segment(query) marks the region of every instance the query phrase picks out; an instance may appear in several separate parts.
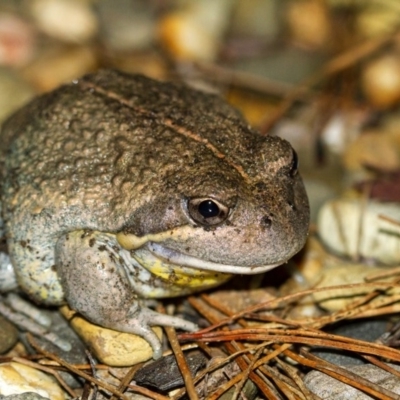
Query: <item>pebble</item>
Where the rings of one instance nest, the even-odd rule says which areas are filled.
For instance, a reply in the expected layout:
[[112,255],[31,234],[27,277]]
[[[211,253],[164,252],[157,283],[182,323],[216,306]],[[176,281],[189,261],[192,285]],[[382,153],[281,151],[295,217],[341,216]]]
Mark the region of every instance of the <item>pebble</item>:
[[[62,390],[54,378],[34,368],[15,362],[9,362],[7,363],[0,364],[0,395],[10,395],[21,394],[27,392],[32,392],[49,399],[56,400],[63,400],[69,398]],[[24,399],[25,400],[33,397],[19,397],[20,400]]]
[[[148,360],[152,357],[153,353],[152,349],[146,340],[139,336],[134,334],[124,333],[100,327],[91,323],[79,316],[67,306],[63,306],[60,310],[63,315],[70,323],[72,327],[76,332],[89,347],[100,362],[110,366],[131,366]],[[158,327],[152,327],[159,338],[162,339],[162,329]]]
[[[99,17],[100,35],[102,42],[106,47],[115,51],[124,52],[131,52],[148,48],[155,40],[156,20],[152,2],[145,2],[141,0],[100,0],[95,3],[95,8]],[[129,55],[125,53],[123,58]]]
[[352,193],[328,202],[322,207],[319,213],[317,222],[319,235],[325,245],[335,253],[349,257],[353,260],[357,260],[361,258],[368,260],[373,260],[386,265],[395,265],[400,263],[400,241],[399,237],[400,227],[381,218],[381,214],[395,221],[400,221],[400,203],[382,203],[373,200],[364,201],[362,197]]
[[11,323],[7,321],[4,317],[0,316],[0,354],[4,354],[5,353],[15,345],[18,339],[18,332],[16,328]]
[[365,170],[366,166],[382,171],[392,171],[400,168],[400,137],[398,129],[398,125],[396,131],[392,129],[387,128],[365,131],[355,139],[352,143],[348,144],[343,156],[343,163],[347,171],[351,173],[357,173],[362,176],[360,172]]
[[[289,263],[290,271],[290,278],[286,280],[284,284],[280,286],[279,293],[283,296],[309,289],[314,284],[315,276],[319,275],[329,257],[318,239],[312,234],[308,239],[304,248],[301,256],[296,264]],[[287,312],[287,318],[291,320],[303,319],[310,317],[317,317],[321,315],[321,308],[319,308],[312,296],[304,296],[295,303]]]
[[0,65],[5,65],[19,67],[27,64],[32,58],[35,52],[36,40],[36,31],[28,23],[18,16],[10,13],[0,13]]
[[30,0],[27,4],[33,18],[39,29],[48,35],[59,40],[71,43],[84,43],[91,39],[97,34],[98,28],[97,18],[89,2],[77,0]]
[[[381,318],[381,319],[344,320],[331,326],[326,327],[324,331],[328,333],[347,337],[370,342],[374,342],[380,338],[386,333],[389,326],[391,325],[388,319]],[[314,347],[311,351],[311,353],[327,361],[340,366],[351,365],[363,365],[367,363],[367,361],[354,352],[349,352],[342,349],[338,349],[322,347],[320,348]]]
[[[322,399],[349,400],[367,400],[376,398],[370,396],[319,371],[311,371],[305,376],[304,381],[309,390],[311,391]],[[374,383],[387,390],[393,392],[393,399],[398,397],[395,394],[400,395],[400,379],[397,377],[371,364],[366,365],[352,366],[347,368],[352,372],[362,377],[370,382]],[[399,366],[390,365],[397,370],[400,370]]]
[[234,8],[230,28],[230,32],[238,36],[253,37],[257,36],[266,38],[270,40],[276,37],[280,33],[281,27],[281,19],[279,18],[280,6],[280,0],[271,0],[267,1],[263,0],[237,0]]
[[188,2],[185,7],[169,12],[159,20],[158,35],[160,42],[173,58],[181,61],[204,60],[209,61],[213,60],[217,57],[221,42],[228,26],[230,18],[230,13],[233,3],[231,0],[199,0],[195,2]]
[[391,54],[389,53],[369,62],[362,71],[361,84],[363,92],[372,105],[378,108],[385,109],[391,107],[400,101],[400,54]]
[[[316,288],[321,288],[331,286],[335,286],[359,283],[365,282],[366,277],[372,274],[382,272],[382,268],[373,267],[363,264],[353,264],[348,263],[341,265],[335,265],[326,267],[317,275],[315,275]],[[326,290],[313,293],[314,300],[322,308],[333,312],[343,309],[350,303],[355,301],[357,297],[368,294],[372,289],[369,287],[355,287],[357,288],[336,289]]]
[[305,0],[301,1],[292,1],[287,3],[285,15],[285,19],[293,40],[295,43],[308,48],[320,48],[329,44],[329,40],[332,40],[331,31],[330,16],[326,4],[317,0]]

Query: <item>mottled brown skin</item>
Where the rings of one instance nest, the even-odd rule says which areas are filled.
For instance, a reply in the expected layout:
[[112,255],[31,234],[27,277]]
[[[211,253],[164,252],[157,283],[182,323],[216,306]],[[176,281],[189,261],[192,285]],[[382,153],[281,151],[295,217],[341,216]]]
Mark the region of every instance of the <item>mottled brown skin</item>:
[[[308,230],[309,209],[307,199],[290,144],[279,138],[260,135],[251,129],[238,112],[216,96],[199,92],[181,84],[155,82],[143,76],[133,76],[114,71],[104,70],[81,79],[38,98],[12,116],[4,125],[0,139],[6,145],[0,156],[3,179],[1,198],[8,247],[20,287],[37,300],[55,304],[76,297],[63,270],[75,267],[68,255],[73,252],[76,262],[82,259],[79,246],[86,246],[85,255],[96,241],[97,236],[80,244],[80,236],[75,234],[72,246],[68,241],[70,233],[81,231],[106,233],[106,246],[120,247],[113,235],[120,233],[139,237],[171,231],[170,237],[162,239],[162,246],[182,254],[219,264],[247,267],[250,274],[254,267],[275,265],[285,262],[303,246]],[[194,219],[188,203],[197,198],[214,200],[227,211],[218,223],[210,224]],[[111,322],[91,316],[90,305],[86,311],[78,310],[96,323],[110,326]],[[157,279],[145,282],[138,278],[134,291],[141,295],[140,285],[161,285]],[[187,227],[184,235],[174,235],[181,227]],[[131,287],[123,276],[118,285]],[[85,270],[81,279],[89,280],[91,275]]]

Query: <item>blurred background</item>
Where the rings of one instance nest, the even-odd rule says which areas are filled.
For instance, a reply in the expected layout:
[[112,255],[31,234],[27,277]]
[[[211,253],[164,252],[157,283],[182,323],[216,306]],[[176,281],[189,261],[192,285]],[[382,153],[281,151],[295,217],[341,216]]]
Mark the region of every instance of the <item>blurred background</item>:
[[101,0],[0,0],[0,121],[32,97],[99,68],[114,68],[133,73],[142,73],[158,79],[182,80],[201,89],[218,93],[241,110],[252,125],[266,134],[278,134],[290,140],[300,154],[301,165],[313,203],[313,220],[320,204],[339,190],[371,176],[371,170],[395,171],[400,168],[400,141],[397,130],[400,95],[400,2],[396,0]]
[[[100,68],[114,68],[133,73],[140,73],[162,80],[179,80],[203,90],[219,94],[242,111],[250,124],[265,134],[278,135],[288,139],[299,153],[300,167],[310,198],[312,214],[312,232],[316,231],[328,247],[353,259],[365,258],[388,264],[400,263],[400,240],[392,237],[388,256],[387,241],[383,237],[384,246],[374,244],[374,236],[382,223],[381,214],[392,220],[387,229],[399,231],[400,201],[400,2],[395,0],[19,0],[0,0],[0,123],[17,108],[34,96]],[[364,198],[376,200],[383,209],[374,213],[373,227],[365,243],[360,240],[359,213]],[[345,222],[353,221],[349,236],[343,241],[343,228],[332,208],[343,210]],[[347,211],[349,196],[356,204],[353,211]],[[394,211],[384,205],[389,202],[396,204]],[[330,203],[329,199],[339,199],[339,205]],[[329,211],[319,213],[322,206]],[[361,230],[370,229],[368,223]]]
[[[303,253],[288,265],[293,270],[289,280],[268,290],[275,295],[289,295],[309,288],[362,283],[372,274],[381,274],[382,266],[400,266],[400,0],[0,0],[0,123],[15,110],[35,96],[100,68],[113,68],[132,73],[141,73],[157,79],[183,81],[194,87],[220,95],[242,112],[252,126],[265,135],[278,135],[290,141],[299,155],[300,167],[310,199],[312,220],[309,240]],[[362,292],[346,287],[339,299],[336,292],[322,291],[304,299],[277,314],[282,319],[296,321],[290,326],[308,326],[311,317],[316,321],[315,327],[350,318],[365,318],[367,322],[357,329],[355,337],[373,341],[385,334],[387,329],[388,315],[398,315],[400,307],[398,294],[383,290],[360,300],[360,296],[371,292],[370,286]],[[226,301],[230,308],[243,299],[258,304],[265,300],[266,290],[253,295],[238,296],[236,291]],[[270,286],[282,270],[276,269],[266,275],[263,282],[249,284],[250,288]],[[398,287],[399,267],[387,274]],[[372,317],[383,316],[377,332],[372,327]],[[388,296],[384,303],[374,302],[374,295]],[[386,343],[398,346],[398,329],[394,341]],[[369,375],[372,380],[377,373],[372,370]],[[396,390],[400,391],[397,372]],[[353,306],[353,316],[346,312]],[[331,313],[335,316],[330,320],[325,317]]]

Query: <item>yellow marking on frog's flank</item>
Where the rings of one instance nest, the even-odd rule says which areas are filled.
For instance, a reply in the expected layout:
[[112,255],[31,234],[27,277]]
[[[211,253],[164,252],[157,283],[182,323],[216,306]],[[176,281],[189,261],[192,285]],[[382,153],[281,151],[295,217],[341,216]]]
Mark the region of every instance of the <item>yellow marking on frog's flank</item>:
[[210,271],[206,271],[198,269],[179,266],[177,265],[168,263],[153,256],[144,257],[134,252],[133,256],[141,265],[154,275],[170,284],[187,288],[196,289],[215,286],[228,280],[231,276],[231,274]]

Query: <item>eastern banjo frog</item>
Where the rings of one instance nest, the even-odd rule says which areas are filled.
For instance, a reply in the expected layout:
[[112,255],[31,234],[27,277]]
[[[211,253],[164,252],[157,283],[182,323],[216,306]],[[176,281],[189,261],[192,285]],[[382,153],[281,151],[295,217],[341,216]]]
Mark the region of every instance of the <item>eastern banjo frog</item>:
[[[179,296],[215,286],[227,280],[233,274],[254,274],[266,271],[285,262],[302,248],[306,238],[309,220],[309,205],[303,184],[298,172],[296,154],[288,142],[274,136],[262,136],[252,129],[237,111],[217,96],[201,92],[178,83],[163,83],[141,76],[103,69],[41,96],[18,111],[5,122],[1,132],[0,171],[2,175],[0,205],[0,235],[6,236],[8,253],[19,287],[35,301],[51,305],[66,303],[86,318],[98,325],[143,336],[151,345],[156,359],[161,356],[161,344],[149,326],[170,325],[186,330],[196,329],[194,324],[178,318],[159,314],[142,305],[141,299]],[[11,267],[3,260],[2,274]]]

